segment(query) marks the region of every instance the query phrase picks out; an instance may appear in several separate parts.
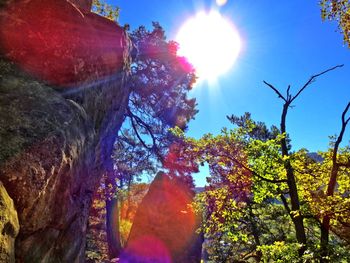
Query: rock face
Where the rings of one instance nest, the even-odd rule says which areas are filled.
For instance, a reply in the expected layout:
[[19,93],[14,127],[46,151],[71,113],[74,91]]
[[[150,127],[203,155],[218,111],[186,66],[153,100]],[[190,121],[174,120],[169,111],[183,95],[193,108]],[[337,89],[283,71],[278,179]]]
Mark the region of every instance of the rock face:
[[201,258],[202,239],[201,235],[195,232],[199,225],[199,220],[189,205],[193,199],[193,192],[183,183],[162,173],[158,173],[151,185],[148,192],[141,203],[137,212],[135,218],[130,234],[127,247],[121,258],[121,262],[126,263],[139,263],[158,262],[164,263],[168,262],[189,263],[200,262]]
[[13,263],[15,262],[15,256],[14,252],[15,240],[19,230],[19,224],[18,220],[17,213],[14,207],[13,200],[9,196],[6,190],[0,181],[0,262],[4,262]]
[[81,85],[87,82],[103,80],[113,74],[122,69],[125,49],[124,30],[113,22],[88,11],[91,6],[91,1],[83,0],[72,0],[71,2],[64,0],[21,0],[12,2],[0,12],[0,47],[6,57],[17,63],[21,68],[42,80],[60,87],[68,87]]
[[79,8],[80,11],[84,13],[89,13],[91,11],[92,5],[92,0],[69,0],[69,2],[70,2],[78,8]]
[[[0,178],[9,195],[13,199],[19,218],[20,230],[15,243],[16,262],[84,262],[85,238],[87,221],[92,194],[102,174],[111,171],[111,153],[115,136],[122,123],[126,105],[128,101],[129,91],[125,83],[128,75],[129,55],[130,42],[122,29],[113,23],[95,15],[84,15],[66,0],[45,1],[31,0],[23,0],[7,5],[7,9],[0,11],[1,28],[0,41]],[[77,38],[61,39],[63,18],[70,22],[74,21]],[[16,13],[6,13],[16,7],[22,6],[19,14],[23,14],[18,28],[29,34],[10,34],[9,30],[14,27]],[[99,42],[87,53],[84,42],[95,43]],[[39,30],[29,31],[33,23],[38,25]],[[84,65],[75,71],[69,72],[79,64]],[[57,7],[58,15],[54,15],[53,7]],[[37,41],[38,35],[42,40],[40,46]],[[64,89],[68,84],[76,88]],[[40,20],[40,15],[51,14],[44,17]],[[11,41],[16,46],[7,46]],[[53,38],[48,37],[47,32],[52,34]],[[51,51],[53,57],[46,57]],[[68,35],[74,33],[66,30]],[[6,18],[12,21],[5,23]],[[86,33],[79,33],[81,29]],[[62,61],[68,63],[63,66]],[[16,230],[11,234],[15,236]]]

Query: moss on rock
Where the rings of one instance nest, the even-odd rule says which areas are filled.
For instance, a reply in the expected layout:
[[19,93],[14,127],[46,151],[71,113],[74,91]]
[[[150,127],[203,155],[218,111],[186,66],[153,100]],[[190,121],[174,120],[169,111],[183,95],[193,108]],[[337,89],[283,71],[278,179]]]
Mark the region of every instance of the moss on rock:
[[19,224],[17,214],[13,201],[8,194],[2,183],[0,181],[0,262],[4,262],[11,263],[15,262],[15,239],[19,231]]

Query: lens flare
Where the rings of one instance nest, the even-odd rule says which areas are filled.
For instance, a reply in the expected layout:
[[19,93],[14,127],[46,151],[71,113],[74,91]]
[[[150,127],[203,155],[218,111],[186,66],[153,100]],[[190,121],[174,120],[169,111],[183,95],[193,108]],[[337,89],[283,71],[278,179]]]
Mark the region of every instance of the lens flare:
[[123,55],[127,47],[127,40],[123,29],[111,21],[92,13],[82,15],[80,11],[68,1],[43,0],[32,0],[30,1],[11,1],[0,13],[0,51],[9,59],[14,62],[24,70],[39,79],[61,88],[74,87],[88,84],[90,79],[97,80],[107,79],[123,68]]
[[148,192],[142,201],[135,216],[130,234],[128,240],[127,246],[120,258],[122,262],[148,262],[152,263],[157,262],[162,263],[169,262],[191,262],[187,260],[197,252],[195,245],[200,236],[195,231],[199,226],[199,219],[190,205],[193,200],[193,193],[188,185],[184,180],[162,173],[158,173],[151,185]]

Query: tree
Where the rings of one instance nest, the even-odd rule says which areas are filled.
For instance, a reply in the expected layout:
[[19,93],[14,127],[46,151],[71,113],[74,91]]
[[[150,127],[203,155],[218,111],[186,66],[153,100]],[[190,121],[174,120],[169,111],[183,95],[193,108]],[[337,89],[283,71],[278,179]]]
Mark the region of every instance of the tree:
[[350,46],[350,1],[348,0],[322,0],[320,1],[321,9],[321,15],[323,20],[332,20],[337,21],[339,30],[343,35],[344,43],[348,45],[349,48]]
[[122,243],[120,229],[121,223],[120,210],[125,201],[125,196],[130,203],[130,192],[133,186],[138,180],[141,175],[147,173],[155,173],[155,165],[147,149],[145,149],[141,143],[136,140],[135,135],[130,134],[127,129],[121,132],[114,146],[113,160],[114,164],[114,170],[105,179],[105,193],[104,197],[106,210],[106,225],[107,239],[109,251],[109,257],[112,258],[118,257],[122,249]]
[[[290,213],[292,217],[292,220],[295,226],[296,235],[297,241],[304,247],[299,251],[301,256],[306,248],[306,238],[305,229],[302,216],[300,213],[300,203],[299,199],[297,186],[295,180],[295,174],[289,158],[290,153],[289,153],[285,136],[281,140],[281,152],[282,156],[285,160],[284,163],[284,167],[286,172],[287,182],[289,190],[288,193],[290,197],[291,208],[286,207],[286,209],[290,209]],[[286,133],[286,119],[288,110],[292,104],[298,97],[317,77],[326,73],[340,66],[335,67],[327,70],[311,77],[295,95],[290,94],[290,86],[288,86],[287,92],[286,96],[282,95],[275,87],[268,83],[264,81],[264,83],[272,89],[278,96],[278,97],[284,101],[281,117],[280,131],[282,135]]]
[[303,175],[308,173],[312,175],[307,178],[300,176],[301,184],[305,189],[303,191],[305,197],[311,205],[312,211],[320,221],[321,231],[320,242],[323,261],[327,262],[330,255],[332,253],[330,245],[330,230],[346,226],[350,223],[349,218],[350,201],[348,198],[350,188],[349,181],[350,156],[349,147],[341,148],[340,145],[342,143],[345,131],[350,119],[346,117],[350,104],[350,102],[344,110],[341,117],[341,129],[339,135],[332,137],[329,150],[325,152],[320,152],[319,155],[322,159],[322,162],[309,161],[304,157],[302,161],[303,164],[299,166],[302,170]]
[[[217,260],[224,262],[251,258],[268,260],[297,261],[315,259],[328,260],[319,248],[325,235],[326,215],[331,215],[334,225],[348,223],[346,210],[349,205],[348,193],[350,180],[346,176],[349,172],[348,166],[349,148],[344,149],[337,155],[337,146],[341,141],[348,119],[344,118],[349,106],[345,110],[342,116],[343,129],[331,152],[328,162],[326,158],[327,153],[319,153],[324,159],[320,162],[315,160],[303,149],[297,152],[291,152],[291,142],[288,136],[286,126],[287,113],[291,105],[316,78],[343,65],[339,65],[312,76],[293,96],[288,86],[285,96],[270,83],[263,82],[275,92],[284,103],[282,108],[280,128],[274,126],[269,129],[263,123],[253,121],[248,113],[241,117],[232,116],[228,119],[238,127],[233,130],[223,129],[220,135],[215,136],[208,134],[197,140],[185,137],[181,131],[174,129],[174,133],[183,139],[182,158],[199,164],[207,162],[210,170],[209,185],[199,199],[199,207],[205,207],[203,229],[210,242],[210,248]],[[332,235],[332,246],[337,252],[329,256],[336,261],[338,257],[349,257],[341,246],[337,247],[341,242],[337,236]],[[334,190],[334,182],[338,186],[333,201],[330,194],[325,198],[315,199],[315,193],[326,186]],[[333,163],[341,164],[343,168],[337,176],[328,175]],[[336,162],[332,161],[333,156],[338,156]],[[339,182],[333,180],[339,176]],[[320,215],[319,211],[327,211]]]
[[[270,184],[279,182],[279,179],[273,177],[267,170],[274,170],[274,167],[265,167],[265,176],[260,176],[260,164],[270,164],[276,166],[275,159],[271,158],[273,154],[278,157],[278,139],[273,137],[276,127],[272,127],[273,132],[269,131],[263,123],[252,121],[248,113],[241,117],[232,116],[228,117],[239,125],[237,129],[233,130],[223,129],[221,134],[217,136],[208,134],[198,140],[186,138],[182,154],[190,161],[191,158],[199,163],[208,162],[211,176],[208,181],[209,185],[204,193],[198,196],[198,208],[205,207],[202,229],[206,237],[208,251],[213,262],[237,262],[241,260],[253,259],[260,261],[262,254],[257,250],[260,245],[268,243],[288,234],[288,220],[283,212],[283,206],[275,204],[273,198],[279,194]],[[255,168],[251,167],[252,160],[256,160],[260,155],[260,159]],[[253,145],[253,140],[261,143]]]
[[165,32],[159,24],[154,22],[152,31],[147,30],[143,25],[129,35],[137,50],[137,54],[131,66],[131,78],[130,82],[131,92],[128,109],[126,113],[126,117],[140,142],[150,151],[161,159],[170,144],[174,138],[168,131],[169,128],[177,126],[186,129],[186,125],[194,116],[197,112],[195,99],[188,99],[187,94],[191,89],[196,78],[192,66],[182,57],[177,56],[178,44],[172,41],[166,41]]
[[109,257],[114,258],[118,256],[122,248],[119,227],[120,220],[119,209],[120,204],[124,202],[123,195],[117,195],[122,191],[128,192],[137,179],[142,175],[155,173],[155,169],[160,167],[170,147],[176,138],[167,130],[177,125],[186,130],[187,122],[191,120],[197,112],[195,108],[196,104],[195,99],[188,99],[187,95],[195,80],[194,70],[184,58],[176,56],[178,47],[175,42],[166,40],[165,33],[161,26],[157,23],[153,23],[153,30],[148,30],[142,26],[129,34],[135,48],[131,68],[131,76],[127,84],[131,90],[127,109],[125,113],[123,126],[119,133],[114,148],[114,160],[113,171],[107,174],[104,184],[106,192],[105,196],[106,208],[107,238],[109,245]]
[[[118,188],[123,189],[123,182],[127,180],[129,190],[135,177],[145,172],[154,172],[158,162],[162,160],[175,138],[168,130],[176,125],[185,130],[188,121],[192,119],[196,113],[195,106],[195,99],[188,99],[187,94],[195,80],[194,70],[184,59],[177,56],[177,43],[166,40],[165,33],[161,26],[157,23],[153,23],[153,30],[149,31],[143,25],[129,35],[137,51],[131,66],[131,76],[129,84],[131,90],[128,107],[125,116],[125,126],[130,138],[127,138],[126,133],[120,133],[118,142],[120,154],[115,153],[115,168],[120,184]],[[134,153],[128,161],[119,162],[125,158],[125,150]],[[124,168],[125,164],[130,165],[127,173]],[[107,205],[107,219],[109,209]]]
[[[287,182],[289,190],[288,193],[290,197],[291,208],[286,207],[287,210],[290,209],[290,213],[292,217],[292,220],[295,226],[296,236],[299,243],[302,244],[302,248],[300,250],[300,257],[304,253],[307,243],[305,229],[303,221],[303,216],[300,209],[300,203],[298,191],[295,179],[296,178],[293,166],[291,164],[286,139],[282,137],[281,144],[282,156],[285,160],[284,165],[287,177]],[[278,96],[278,97],[284,101],[282,113],[281,118],[280,130],[282,135],[286,133],[286,119],[288,111],[292,104],[305,89],[318,77],[330,71],[342,66],[344,65],[339,65],[332,68],[326,70],[318,74],[311,76],[311,77],[294,96],[290,92],[290,86],[288,86],[287,92],[286,96],[282,95],[279,90],[270,84],[264,81],[264,83],[272,89]],[[333,190],[330,189],[330,195],[334,191],[337,169],[335,166],[332,170],[332,177],[330,181],[331,186],[330,186]],[[337,141],[334,155],[336,156],[337,152],[337,148],[342,139],[342,135]],[[329,226],[326,226],[328,219],[322,223],[324,224],[322,229],[327,228],[329,229]],[[328,237],[320,237],[327,239],[327,241],[323,241],[328,243]],[[334,163],[336,163],[336,157],[335,157]],[[344,120],[344,113],[343,115],[343,122]],[[344,130],[341,131],[344,133]],[[327,193],[328,196],[328,190]]]

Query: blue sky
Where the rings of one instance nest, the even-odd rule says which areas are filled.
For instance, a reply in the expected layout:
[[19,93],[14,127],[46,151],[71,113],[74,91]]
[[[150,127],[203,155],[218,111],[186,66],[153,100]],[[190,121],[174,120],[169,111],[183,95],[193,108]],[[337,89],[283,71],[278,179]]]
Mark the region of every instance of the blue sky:
[[[220,77],[215,84],[201,83],[191,92],[191,96],[197,98],[199,113],[189,126],[188,135],[198,137],[209,132],[215,134],[219,133],[222,127],[230,127],[230,123],[226,120],[226,115],[234,114],[239,115],[247,111],[252,113],[253,119],[265,122],[269,125],[279,125],[282,103],[271,90],[264,85],[262,81],[266,80],[282,91],[290,84],[294,93],[308,80],[310,76],[338,64],[346,64],[343,68],[331,72],[317,79],[295,102],[295,108],[291,109],[287,121],[287,128],[292,140],[294,150],[305,147],[312,151],[323,150],[327,149],[329,140],[328,136],[340,132],[340,116],[350,98],[350,50],[342,43],[342,35],[337,32],[335,23],[321,21],[318,0],[307,1],[303,0],[287,1],[257,0],[253,1],[241,0],[229,0],[225,6],[219,8],[215,5],[215,1],[193,0],[151,0],[147,1],[133,0],[109,1],[121,8],[119,24],[129,23],[132,29],[142,24],[150,28],[152,21],[158,21],[166,30],[168,39],[174,39],[179,28],[184,21],[200,11],[215,8],[234,23],[240,34],[243,42],[243,49],[232,69],[226,74]],[[346,132],[344,141],[349,142],[350,132]]]

